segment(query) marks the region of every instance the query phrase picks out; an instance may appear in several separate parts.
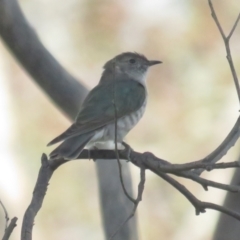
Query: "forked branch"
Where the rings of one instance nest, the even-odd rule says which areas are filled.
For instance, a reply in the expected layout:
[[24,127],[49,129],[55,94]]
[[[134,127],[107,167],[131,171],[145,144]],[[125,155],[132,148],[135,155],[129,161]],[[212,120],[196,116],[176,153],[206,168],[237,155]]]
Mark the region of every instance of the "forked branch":
[[[239,220],[240,222],[240,214],[239,214],[216,204],[200,201],[184,186],[170,176],[173,175],[190,179],[200,184],[207,190],[209,186],[224,190],[235,192],[239,192],[239,187],[219,183],[207,180],[199,177],[203,170],[212,171],[212,170],[228,168],[239,168],[240,166],[239,162],[223,163],[215,163],[220,160],[235,143],[240,135],[240,118],[239,118],[230,133],[217,149],[202,160],[183,164],[172,164],[165,160],[158,158],[150,153],[139,153],[132,150],[130,152],[128,147],[124,150],[118,152],[116,137],[115,138],[115,151],[105,150],[84,150],[77,159],[88,159],[89,157],[95,159],[117,159],[119,164],[120,176],[122,186],[126,195],[134,203],[134,207],[128,218],[123,222],[112,236],[113,237],[116,233],[135,213],[138,205],[142,198],[145,180],[145,171],[148,170],[156,174],[166,181],[186,197],[195,208],[197,214],[204,213],[208,208],[222,212]],[[55,169],[64,163],[69,162],[62,159],[56,160],[48,160],[45,154],[42,158],[42,165],[34,191],[31,203],[25,214],[23,223],[22,234],[22,240],[31,240],[32,229],[34,218],[41,207],[47,188],[48,183]],[[119,159],[124,159],[131,162],[136,166],[140,168],[140,182],[138,188],[137,199],[132,198],[127,192],[124,186]],[[237,18],[228,36],[226,36],[221,26],[217,17],[211,0],[208,1],[213,18],[219,30],[224,42],[227,54],[227,58],[233,77],[239,101],[240,103],[240,90],[237,76],[232,59],[229,42],[240,20],[240,14]],[[115,114],[115,132],[117,137],[117,126],[116,122],[117,116],[117,111]]]
[[15,217],[12,219],[11,220],[9,225],[8,226],[9,216],[5,206],[4,205],[0,199],[0,205],[2,206],[5,216],[5,229],[4,234],[2,240],[7,240],[9,239],[12,232],[15,227],[16,227],[16,223],[18,219]]
[[227,55],[226,57],[227,57],[232,74],[236,89],[239,101],[240,104],[240,90],[238,78],[236,73],[234,65],[231,54],[230,45],[230,40],[239,22],[240,18],[240,12],[229,34],[226,36],[222,28],[217,16],[211,0],[208,0],[212,16],[216,24],[224,42],[225,47]]

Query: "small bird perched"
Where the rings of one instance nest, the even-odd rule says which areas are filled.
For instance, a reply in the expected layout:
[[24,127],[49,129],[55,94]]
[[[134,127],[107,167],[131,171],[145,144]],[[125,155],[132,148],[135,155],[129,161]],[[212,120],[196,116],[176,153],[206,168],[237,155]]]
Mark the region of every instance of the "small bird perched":
[[146,75],[149,67],[163,62],[159,61],[150,61],[145,56],[135,53],[127,52],[116,56],[105,64],[103,73],[98,85],[90,91],[83,103],[77,116],[74,123],[64,132],[49,143],[48,146],[63,141],[57,148],[50,153],[50,159],[62,158],[67,159],[74,159],[78,157],[84,147],[88,148],[111,149],[115,149],[115,125],[117,121],[117,149],[123,149],[122,142],[127,133],[133,128],[143,115],[146,105],[147,100],[146,79]]

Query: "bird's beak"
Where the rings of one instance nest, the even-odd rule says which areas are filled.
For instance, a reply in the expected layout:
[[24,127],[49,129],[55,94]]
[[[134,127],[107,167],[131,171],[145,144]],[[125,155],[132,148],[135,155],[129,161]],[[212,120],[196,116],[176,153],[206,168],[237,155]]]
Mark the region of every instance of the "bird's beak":
[[149,61],[148,62],[148,66],[152,66],[157,64],[161,64],[162,62],[163,61],[151,60]]

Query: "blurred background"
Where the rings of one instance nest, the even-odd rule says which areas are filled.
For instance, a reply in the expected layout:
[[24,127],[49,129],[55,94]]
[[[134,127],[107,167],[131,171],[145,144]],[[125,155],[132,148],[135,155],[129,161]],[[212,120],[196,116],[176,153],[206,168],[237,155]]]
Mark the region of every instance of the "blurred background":
[[[152,68],[148,77],[149,100],[146,112],[142,120],[127,137],[127,142],[136,150],[141,152],[150,151],[162,158],[175,163],[189,162],[203,158],[219,145],[232,128],[239,114],[239,106],[237,96],[229,67],[225,58],[226,54],[222,39],[211,17],[207,0],[134,0],[130,1],[124,0],[67,0],[21,0],[20,4],[27,18],[45,46],[68,71],[75,76],[90,89],[98,83],[105,62],[121,52],[134,51],[144,54],[150,59],[161,60],[163,64]],[[5,205],[11,218],[16,215],[19,219],[17,227],[14,231],[11,239],[19,239],[20,229],[23,215],[30,201],[40,165],[41,154],[50,152],[53,148],[46,148],[46,144],[69,126],[70,122],[50,101],[15,60],[0,40],[0,104],[1,108],[0,129],[0,198]],[[69,240],[84,239],[103,240],[95,165],[93,161],[83,160],[64,165],[55,172],[50,184],[43,206],[35,221],[33,236],[34,240]],[[148,172],[143,199],[138,208],[138,227],[141,240],[156,240],[160,239],[181,240],[185,239],[210,240],[219,214],[210,210],[199,216],[195,216],[195,209],[182,195],[157,176]],[[239,0],[214,0],[216,11],[225,32],[229,32],[240,10]],[[224,191],[211,189],[207,193],[198,185],[190,181],[178,179],[200,199],[221,204],[225,195]],[[231,48],[236,69],[240,76],[240,25],[231,40]],[[202,174],[206,178],[228,184],[233,173],[229,170],[220,170]],[[240,148],[239,143],[222,160],[232,161],[238,158]],[[139,169],[131,165],[134,188],[136,193],[139,178]],[[4,214],[0,208],[0,232],[4,231]]]

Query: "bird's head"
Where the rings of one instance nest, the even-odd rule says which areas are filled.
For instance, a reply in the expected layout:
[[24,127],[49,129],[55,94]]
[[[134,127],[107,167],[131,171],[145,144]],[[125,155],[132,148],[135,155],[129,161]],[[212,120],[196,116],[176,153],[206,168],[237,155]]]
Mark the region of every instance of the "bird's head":
[[158,64],[163,63],[160,61],[152,60],[148,60],[145,56],[137,53],[128,52],[118,55],[110,60],[104,65],[104,69],[107,70],[112,70],[114,71],[116,75],[121,74],[125,74],[129,76],[130,78],[138,81],[141,82],[145,81],[146,74],[149,67]]

